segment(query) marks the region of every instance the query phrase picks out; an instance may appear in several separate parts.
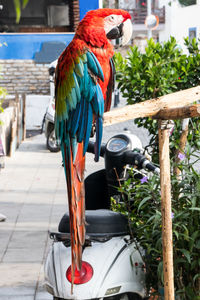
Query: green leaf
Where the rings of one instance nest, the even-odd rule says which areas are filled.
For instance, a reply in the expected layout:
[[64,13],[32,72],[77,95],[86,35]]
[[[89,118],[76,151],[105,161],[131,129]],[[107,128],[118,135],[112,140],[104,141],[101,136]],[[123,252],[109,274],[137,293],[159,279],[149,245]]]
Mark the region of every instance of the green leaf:
[[187,259],[190,264],[191,262],[190,252],[185,249],[180,249],[180,250],[184,255]]
[[150,199],[152,198],[149,196],[148,196],[144,198],[140,203],[138,207],[138,212],[142,206]]
[[196,246],[197,249],[200,249],[200,240],[198,240],[195,246]]
[[200,208],[198,207],[193,207],[188,209],[191,210],[200,211]]
[[30,0],[23,0],[23,6],[22,4],[23,9],[26,7],[29,1]]
[[179,235],[178,231],[174,230],[173,231],[173,232],[178,240],[179,237]]
[[21,5],[20,0],[13,0],[14,2],[16,13],[16,23],[19,23],[21,15]]
[[157,270],[158,276],[158,278],[162,281],[160,282],[164,283],[164,279],[163,266],[163,262],[161,262],[163,261],[159,262]]
[[193,278],[193,282],[197,281],[195,280],[199,278],[200,278],[200,273],[196,274]]

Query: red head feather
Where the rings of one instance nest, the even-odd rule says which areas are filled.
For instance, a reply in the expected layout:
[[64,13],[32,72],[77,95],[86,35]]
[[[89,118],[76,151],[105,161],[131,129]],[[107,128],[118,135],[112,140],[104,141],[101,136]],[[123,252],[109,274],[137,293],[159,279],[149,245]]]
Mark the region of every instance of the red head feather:
[[108,16],[113,14],[116,15],[120,15],[124,18],[123,22],[127,20],[127,19],[131,19],[131,15],[126,11],[120,9],[116,9],[104,8],[106,9],[102,9],[92,10],[88,12],[79,24],[78,29],[77,27],[76,35],[80,38],[89,43],[93,46],[99,47],[103,47],[107,45],[108,44],[108,40],[104,29],[104,18]]

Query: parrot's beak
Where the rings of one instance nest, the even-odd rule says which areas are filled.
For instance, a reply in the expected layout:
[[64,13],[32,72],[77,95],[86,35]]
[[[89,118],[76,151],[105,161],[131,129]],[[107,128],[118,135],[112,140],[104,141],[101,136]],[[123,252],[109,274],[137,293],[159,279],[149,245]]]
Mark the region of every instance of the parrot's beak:
[[132,24],[130,19],[127,19],[126,21],[115,27],[110,30],[106,35],[108,39],[117,39],[122,37],[122,45],[126,45],[129,41],[131,39],[132,33]]
[[132,36],[133,28],[133,26],[130,19],[128,19],[122,24],[124,24],[123,29],[122,41],[122,45],[126,45],[130,40]]

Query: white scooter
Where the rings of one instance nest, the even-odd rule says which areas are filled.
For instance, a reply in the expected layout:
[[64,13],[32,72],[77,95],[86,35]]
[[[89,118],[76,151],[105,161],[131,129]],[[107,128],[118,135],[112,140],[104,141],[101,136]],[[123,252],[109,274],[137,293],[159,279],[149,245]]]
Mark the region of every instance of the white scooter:
[[[86,239],[83,251],[83,259],[81,272],[75,270],[75,277],[73,291],[73,295],[71,292],[71,259],[70,238],[69,215],[65,214],[62,218],[59,225],[57,233],[51,231],[50,236],[54,241],[48,254],[45,265],[45,285],[48,292],[53,295],[53,300],[74,299],[80,300],[85,299],[101,299],[106,298],[114,300],[116,299],[131,300],[148,299],[145,287],[145,266],[139,251],[134,240],[130,235],[127,219],[121,214],[110,210],[110,196],[114,196],[120,200],[120,195],[115,187],[119,186],[119,181],[125,180],[127,176],[126,167],[128,165],[137,166],[137,169],[145,168],[154,172],[159,172],[159,169],[154,166],[142,153],[142,146],[140,141],[135,135],[125,132],[111,138],[106,145],[102,145],[101,150],[101,156],[103,156],[105,161],[105,168],[88,176],[85,181],[86,201]],[[90,142],[88,152],[94,153],[94,143]]]

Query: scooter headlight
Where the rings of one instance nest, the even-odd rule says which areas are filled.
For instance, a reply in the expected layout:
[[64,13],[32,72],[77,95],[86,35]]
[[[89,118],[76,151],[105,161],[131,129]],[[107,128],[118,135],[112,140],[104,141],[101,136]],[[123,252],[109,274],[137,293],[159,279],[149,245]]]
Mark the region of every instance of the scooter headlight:
[[[82,261],[82,266],[80,271],[76,270],[78,269],[75,270],[74,279],[74,284],[83,284],[88,282],[92,278],[93,274],[93,270],[92,266],[88,263],[84,261]],[[72,277],[71,266],[67,269],[66,274],[67,281],[68,280],[71,284],[72,280]]]

